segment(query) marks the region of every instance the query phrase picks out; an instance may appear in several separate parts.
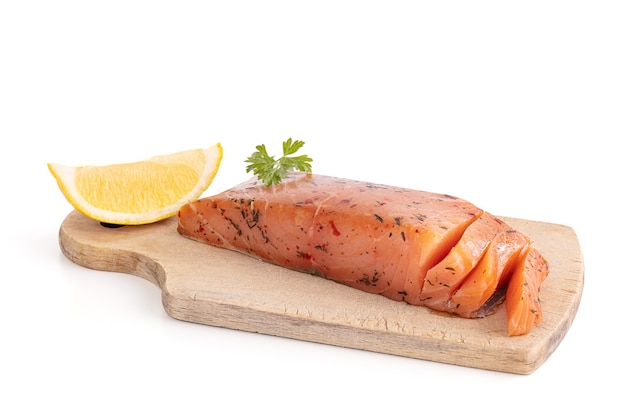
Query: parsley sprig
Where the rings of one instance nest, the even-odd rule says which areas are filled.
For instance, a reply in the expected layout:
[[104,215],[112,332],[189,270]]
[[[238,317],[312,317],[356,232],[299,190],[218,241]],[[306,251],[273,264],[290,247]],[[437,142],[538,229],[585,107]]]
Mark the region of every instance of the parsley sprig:
[[268,187],[278,184],[287,177],[290,171],[295,170],[306,172],[312,172],[311,163],[313,159],[306,155],[292,156],[304,145],[304,141],[289,139],[283,142],[283,156],[278,159],[268,154],[265,145],[260,145],[256,146],[257,151],[244,161],[249,164],[246,168],[246,173],[251,171]]

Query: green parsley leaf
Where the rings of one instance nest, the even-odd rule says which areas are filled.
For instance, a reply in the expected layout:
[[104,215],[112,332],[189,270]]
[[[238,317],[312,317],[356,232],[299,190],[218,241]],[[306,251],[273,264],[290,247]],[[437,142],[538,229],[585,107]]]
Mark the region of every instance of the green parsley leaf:
[[283,156],[278,159],[268,154],[265,145],[260,145],[256,146],[256,151],[244,161],[249,164],[246,168],[246,173],[251,171],[268,187],[278,184],[288,176],[289,172],[295,170],[303,172],[312,172],[311,162],[314,161],[306,155],[292,156],[304,145],[304,141],[289,139],[283,142]]

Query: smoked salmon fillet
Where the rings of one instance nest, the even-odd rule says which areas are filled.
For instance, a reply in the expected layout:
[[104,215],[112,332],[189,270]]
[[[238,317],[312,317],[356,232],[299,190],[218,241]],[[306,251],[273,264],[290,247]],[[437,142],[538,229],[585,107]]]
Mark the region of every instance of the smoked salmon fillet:
[[[255,177],[219,194],[186,204],[180,209],[178,217],[178,232],[187,238],[243,253],[284,267],[320,276],[371,293],[380,294],[390,299],[470,318],[484,316],[491,313],[507,296],[508,330],[510,335],[526,334],[540,322],[541,316],[537,291],[548,272],[547,261],[530,246],[530,239],[507,225],[501,220],[464,200],[453,196],[327,176],[294,172],[280,184],[268,187]],[[514,277],[516,288],[507,290],[510,277]]]

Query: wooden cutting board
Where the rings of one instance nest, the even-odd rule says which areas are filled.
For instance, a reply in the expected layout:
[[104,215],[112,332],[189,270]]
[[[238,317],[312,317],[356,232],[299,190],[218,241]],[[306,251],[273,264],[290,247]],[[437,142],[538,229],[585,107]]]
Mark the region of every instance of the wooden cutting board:
[[508,337],[506,331],[506,313],[503,305],[491,316],[480,319],[465,319],[373,295],[318,277],[293,271],[257,260],[242,254],[190,240],[178,235],[176,217],[148,225],[107,228],[73,210],[60,226],[59,237],[60,248],[66,257],[77,264],[93,269],[127,273],[148,279],[160,287],[164,309],[172,318],[198,323],[414,358],[517,374],[530,374],[545,362],[564,337],[575,316],[582,296],[584,277],[582,254],[575,232],[568,226],[509,218],[502,219],[532,238],[534,244],[550,262],[551,272],[542,288],[543,322],[526,336]]

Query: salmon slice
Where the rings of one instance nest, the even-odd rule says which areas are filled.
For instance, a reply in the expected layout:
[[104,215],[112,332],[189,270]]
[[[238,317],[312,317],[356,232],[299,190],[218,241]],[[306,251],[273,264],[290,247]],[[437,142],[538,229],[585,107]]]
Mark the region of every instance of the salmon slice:
[[437,310],[449,310],[449,302],[452,295],[463,282],[469,273],[474,269],[481,259],[495,236],[504,229],[510,229],[504,222],[488,213],[484,214],[467,228],[459,241],[441,262],[429,269],[425,277],[420,296],[424,305]]
[[549,265],[546,259],[534,248],[528,247],[521,257],[509,281],[506,293],[506,305],[508,321],[508,332],[509,336],[514,336],[527,334],[530,330],[541,322],[542,318],[542,314],[540,296],[540,288],[542,283],[548,275],[549,271]]
[[[450,311],[465,317],[481,317],[489,314],[496,305],[503,301],[503,297],[493,298],[497,290],[506,287],[513,269],[517,264],[520,253],[530,245],[530,238],[519,232],[506,227],[503,231],[499,232],[494,238],[478,264],[468,275],[458,289],[449,300]],[[493,302],[488,303],[489,299]]]
[[[256,177],[221,193],[187,204],[179,210],[178,231],[182,236],[219,247],[241,252],[250,256],[288,268],[324,277],[358,289],[415,305],[425,305],[434,310],[456,313],[465,317],[478,317],[497,292],[504,293],[510,271],[519,269],[519,242],[529,242],[523,234],[511,231],[509,226],[465,200],[447,195],[327,176],[293,172],[280,184],[268,188]],[[479,274],[480,268],[489,270],[489,274]]]

